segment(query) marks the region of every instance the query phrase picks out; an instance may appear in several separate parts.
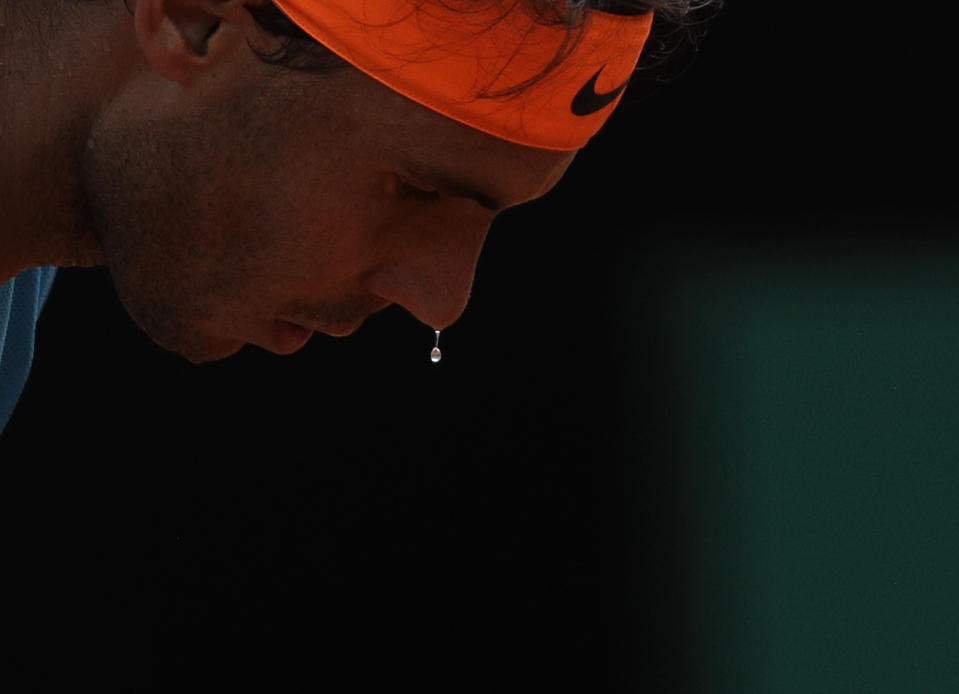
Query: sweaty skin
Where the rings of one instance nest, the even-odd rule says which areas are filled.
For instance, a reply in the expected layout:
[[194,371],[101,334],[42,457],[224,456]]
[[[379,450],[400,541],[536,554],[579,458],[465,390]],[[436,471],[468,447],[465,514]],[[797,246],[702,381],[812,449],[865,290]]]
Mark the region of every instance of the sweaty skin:
[[[44,60],[15,59],[24,76],[21,87],[3,85],[2,127],[24,133],[15,147],[2,146],[21,166],[19,178],[5,163],[2,181],[18,193],[13,225],[0,231],[0,247],[11,250],[0,263],[0,281],[33,264],[106,264],[129,315],[157,343],[197,363],[222,358],[251,343],[281,354],[298,350],[315,330],[338,336],[351,333],[371,314],[395,302],[437,330],[458,319],[468,300],[476,263],[490,225],[498,211],[545,194],[563,176],[575,153],[533,149],[488,136],[417,105],[350,67],[317,74],[287,71],[262,63],[250,46],[269,52],[277,44],[257,27],[240,2],[205,3],[200,0],[138,0],[132,17],[122,5],[64,3],[50,43],[75,60],[42,75]],[[9,106],[20,96],[31,102],[32,120]],[[3,59],[38,46],[15,40]],[[56,93],[64,103],[46,112],[39,106]],[[23,95],[42,78],[47,80],[41,94]]]

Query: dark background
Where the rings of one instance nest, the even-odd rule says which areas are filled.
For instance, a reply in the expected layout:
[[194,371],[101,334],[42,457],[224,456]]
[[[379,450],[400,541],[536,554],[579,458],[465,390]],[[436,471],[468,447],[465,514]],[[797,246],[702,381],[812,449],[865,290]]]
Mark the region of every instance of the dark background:
[[[637,86],[550,196],[503,215],[488,239],[467,313],[442,336],[443,362],[428,362],[433,333],[400,309],[385,310],[347,340],[318,335],[298,354],[281,358],[251,347],[226,362],[194,367],[154,346],[128,319],[101,270],[61,270],[40,325],[35,363],[24,397],[0,440],[6,593],[3,618],[15,678],[40,684],[94,682],[105,688],[181,690],[263,682],[272,690],[411,686],[418,689],[611,692],[956,691],[959,617],[955,609],[959,439],[952,356],[959,347],[959,220],[955,200],[954,18],[947,5],[729,3],[674,83]],[[886,377],[913,393],[882,410]],[[836,539],[851,527],[863,530],[845,546]]]

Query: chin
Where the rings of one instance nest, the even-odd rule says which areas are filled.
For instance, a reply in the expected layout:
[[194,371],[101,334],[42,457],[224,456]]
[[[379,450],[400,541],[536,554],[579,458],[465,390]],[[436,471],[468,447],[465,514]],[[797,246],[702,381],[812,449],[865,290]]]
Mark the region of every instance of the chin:
[[158,345],[168,351],[178,355],[195,365],[199,365],[224,359],[238,353],[247,343],[236,340],[211,340],[205,341],[199,341],[190,344],[168,345],[155,340]]
[[232,341],[228,343],[225,343],[216,350],[212,350],[202,355],[197,359],[191,362],[197,364],[207,363],[222,360],[237,354],[247,343],[239,341]]

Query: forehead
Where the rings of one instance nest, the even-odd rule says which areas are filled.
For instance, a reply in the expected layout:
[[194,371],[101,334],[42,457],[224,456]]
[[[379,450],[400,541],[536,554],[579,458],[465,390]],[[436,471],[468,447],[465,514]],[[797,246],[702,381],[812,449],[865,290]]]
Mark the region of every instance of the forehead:
[[575,152],[541,149],[512,143],[487,134],[440,114],[401,95],[354,68],[338,68],[318,97],[326,102],[318,107],[334,121],[343,120],[335,129],[358,149],[367,150],[382,162],[436,175],[479,177],[487,185],[494,184],[510,205],[540,196],[549,190],[562,176],[575,156]]

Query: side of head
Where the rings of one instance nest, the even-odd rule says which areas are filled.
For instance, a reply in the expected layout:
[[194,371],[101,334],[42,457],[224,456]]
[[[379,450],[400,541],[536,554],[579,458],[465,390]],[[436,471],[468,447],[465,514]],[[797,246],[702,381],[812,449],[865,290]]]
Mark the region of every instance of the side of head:
[[[115,31],[126,32],[138,57],[96,111],[81,166],[87,224],[100,245],[122,301],[136,322],[158,343],[196,362],[222,358],[250,342],[279,353],[295,352],[315,329],[333,335],[351,334],[369,314],[396,303],[433,328],[444,328],[460,316],[469,297],[475,267],[490,224],[501,209],[544,195],[563,175],[576,153],[528,146],[496,137],[418,104],[337,58],[300,30],[270,3],[225,0],[130,0],[130,7],[112,7]],[[574,38],[583,11],[612,4],[601,0],[569,2],[569,13],[557,13],[555,2],[530,3],[544,21],[561,22]],[[655,0],[622,5],[640,12],[657,3],[679,8],[679,0]],[[513,98],[523,99],[522,84]]]

